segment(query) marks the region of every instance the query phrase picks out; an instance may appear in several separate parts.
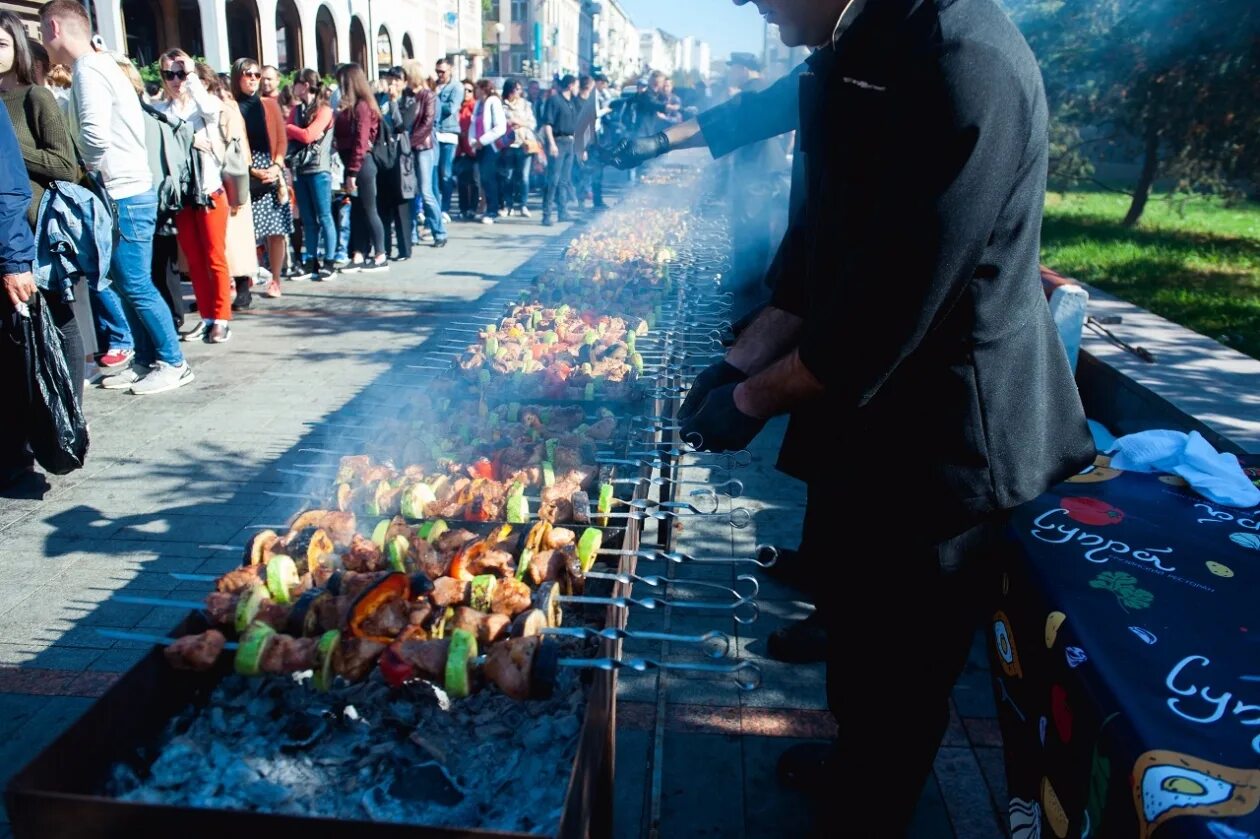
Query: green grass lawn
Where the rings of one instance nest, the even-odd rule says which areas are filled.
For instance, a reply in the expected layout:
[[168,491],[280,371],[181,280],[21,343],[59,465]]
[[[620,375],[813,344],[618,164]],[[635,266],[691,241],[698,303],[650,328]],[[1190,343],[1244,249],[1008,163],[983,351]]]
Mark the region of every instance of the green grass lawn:
[[1048,193],[1043,231],[1042,262],[1061,273],[1089,283],[1256,358],[1260,358],[1260,204],[1252,202],[1228,208],[1215,198],[1195,197],[1179,207],[1160,196],[1153,196],[1137,228],[1127,229],[1119,225],[1129,205],[1128,196],[1104,192]]

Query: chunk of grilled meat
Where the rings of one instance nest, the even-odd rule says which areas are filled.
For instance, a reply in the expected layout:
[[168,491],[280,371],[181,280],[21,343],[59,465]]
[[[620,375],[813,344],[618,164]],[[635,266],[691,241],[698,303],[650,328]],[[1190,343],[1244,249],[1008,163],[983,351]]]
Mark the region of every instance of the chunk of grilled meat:
[[223,649],[226,642],[225,636],[217,630],[211,629],[198,634],[183,636],[164,649],[164,656],[170,665],[178,669],[201,671],[209,670],[214,664]]

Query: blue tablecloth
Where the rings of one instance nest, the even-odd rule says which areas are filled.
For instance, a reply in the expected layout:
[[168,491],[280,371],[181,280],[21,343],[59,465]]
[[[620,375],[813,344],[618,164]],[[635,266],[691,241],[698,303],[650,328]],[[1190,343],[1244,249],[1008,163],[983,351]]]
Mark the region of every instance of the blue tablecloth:
[[1174,477],[1124,473],[1099,464],[1018,511],[1011,522],[1014,549],[1006,560],[999,608],[991,620],[990,647],[1006,754],[1011,828],[1014,839],[1075,836],[1239,839],[1260,836],[1260,513],[1211,504]]

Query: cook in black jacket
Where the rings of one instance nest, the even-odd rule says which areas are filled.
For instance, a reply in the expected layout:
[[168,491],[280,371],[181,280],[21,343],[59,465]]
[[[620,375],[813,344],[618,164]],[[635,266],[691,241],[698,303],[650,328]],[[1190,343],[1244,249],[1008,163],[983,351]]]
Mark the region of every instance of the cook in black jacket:
[[[789,45],[820,44],[800,82],[800,120],[808,199],[775,260],[774,303],[745,331],[727,356],[725,374],[712,373],[691,395],[685,434],[698,433],[708,449],[742,449],[771,415],[792,415],[778,465],[808,483],[811,506],[829,513],[806,521],[805,543],[830,545],[829,557],[812,550],[829,638],[828,691],[840,738],[831,757],[798,751],[784,755],[780,776],[861,791],[885,836],[904,830],[946,724],[948,693],[964,662],[974,630],[998,587],[991,562],[1007,512],[1090,463],[1094,450],[1071,374],[1039,283],[1039,240],[1047,162],[1047,111],[1037,65],[1021,36],[993,0],[755,0]],[[746,373],[747,381],[711,386]]]

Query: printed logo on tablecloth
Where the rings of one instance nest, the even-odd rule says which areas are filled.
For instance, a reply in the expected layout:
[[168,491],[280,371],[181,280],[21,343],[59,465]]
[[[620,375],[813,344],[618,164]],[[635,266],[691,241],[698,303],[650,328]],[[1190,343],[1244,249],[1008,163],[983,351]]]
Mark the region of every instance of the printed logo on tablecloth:
[[1000,663],[1005,673],[1009,676],[1022,678],[1022,671],[1017,650],[1014,643],[1013,632],[1008,618],[1004,612],[999,610],[993,618],[994,641]]
[[1255,810],[1260,801],[1260,770],[1231,767],[1172,751],[1152,750],[1141,755],[1133,766],[1133,794],[1139,822],[1139,837],[1146,839],[1164,822],[1178,817],[1223,818],[1244,816]]
[[1008,809],[1011,833],[1012,839],[1041,839],[1041,808],[1037,801],[1014,797],[1010,800]]
[[[1204,672],[1211,664],[1211,659],[1201,655],[1187,655],[1172,667],[1165,678],[1165,687],[1174,695],[1167,698],[1167,707],[1182,720],[1201,725],[1212,725],[1226,721],[1249,727],[1260,726],[1260,705],[1236,694],[1234,690],[1218,689],[1221,678],[1249,683],[1260,680],[1260,676],[1210,673],[1216,685],[1208,682],[1209,675]],[[1252,750],[1260,755],[1260,734],[1255,734],[1250,743]],[[1244,733],[1249,736],[1256,728],[1251,728]]]

